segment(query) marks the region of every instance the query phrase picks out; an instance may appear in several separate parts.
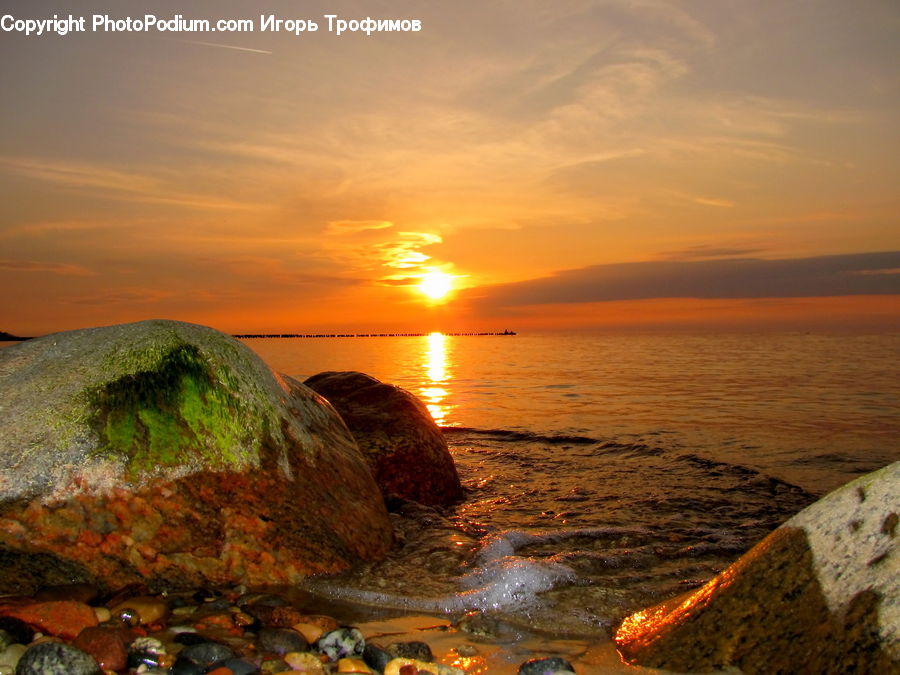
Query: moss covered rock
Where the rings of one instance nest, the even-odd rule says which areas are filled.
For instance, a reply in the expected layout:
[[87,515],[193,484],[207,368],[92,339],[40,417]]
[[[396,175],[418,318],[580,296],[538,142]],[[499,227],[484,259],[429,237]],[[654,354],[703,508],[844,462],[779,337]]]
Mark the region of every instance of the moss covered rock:
[[737,665],[743,673],[900,673],[900,558],[898,554],[900,499],[900,462],[848,483],[797,514],[715,578],[698,590],[627,617],[614,636],[623,655],[633,663],[683,672],[704,672]]
[[329,403],[301,384],[272,372],[248,347],[221,333],[205,327],[170,321],[145,322],[61,333],[0,349],[0,592],[28,590],[45,582],[95,580],[112,586],[143,579],[160,588],[207,583],[289,583],[311,573],[341,570],[357,560],[381,557],[391,541],[391,530],[381,496],[351,434]]
[[421,401],[402,388],[382,382],[371,376],[353,371],[319,373],[307,379],[305,384],[329,400],[343,418],[370,464],[376,481],[385,495],[395,495],[427,505],[448,505],[462,498],[462,489],[456,468],[442,433]]

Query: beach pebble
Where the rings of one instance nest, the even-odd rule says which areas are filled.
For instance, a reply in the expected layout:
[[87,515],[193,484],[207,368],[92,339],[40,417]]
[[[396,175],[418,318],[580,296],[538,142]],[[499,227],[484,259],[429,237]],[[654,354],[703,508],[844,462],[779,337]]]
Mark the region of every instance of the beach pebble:
[[99,664],[102,668],[115,671],[122,670],[126,667],[128,658],[128,643],[132,637],[127,629],[115,627],[97,626],[83,629],[73,642],[73,646],[91,655]]
[[219,662],[224,661],[235,656],[234,652],[227,647],[215,642],[207,641],[202,643],[191,645],[186,647],[180,652],[179,657],[188,659],[200,665],[209,666]]
[[203,675],[207,668],[189,659],[182,656],[175,660],[175,661],[171,668],[171,675]]
[[291,668],[281,659],[268,659],[270,660],[263,661],[260,667],[260,672],[268,674],[276,674],[291,671]]
[[[0,613],[8,617],[14,617],[47,634],[56,636],[71,640],[77,636],[83,628],[97,625],[97,619],[92,608],[83,603],[75,601],[34,601],[21,604],[14,604],[6,605],[0,601]],[[0,624],[0,628],[9,629],[4,625]]]
[[371,669],[361,659],[345,658],[340,658],[337,663],[337,673],[361,673],[367,675],[371,675],[372,673]]
[[366,664],[379,672],[383,672],[387,664],[392,660],[393,656],[385,650],[371,643],[366,643],[363,653],[363,658]]
[[324,665],[318,656],[310,652],[291,652],[284,655],[284,662],[294,670],[307,673],[312,673],[316,674],[325,672]]
[[301,622],[291,626],[292,629],[302,634],[307,641],[311,644],[315,643],[325,632],[321,626],[310,623]]
[[442,664],[425,662],[413,659],[399,657],[391,660],[386,666],[384,670],[384,675],[406,675],[413,672],[417,674],[421,671],[435,675],[464,675],[464,671],[451,666],[447,666]]
[[27,648],[24,644],[14,643],[7,646],[0,655],[0,667],[2,667],[14,670],[17,664],[27,649]]
[[231,658],[222,662],[221,666],[228,668],[233,675],[249,675],[258,672],[259,668],[254,664],[243,659],[235,658]]
[[168,602],[161,598],[146,596],[136,596],[120,603],[109,609],[114,616],[119,616],[126,610],[131,610],[137,613],[138,623],[144,625],[161,622],[168,616],[170,610]]
[[290,629],[278,628],[266,628],[259,631],[257,639],[257,643],[260,650],[274,653],[282,656],[289,652],[300,652],[309,650],[309,645],[305,638],[298,632]]
[[413,659],[432,663],[435,659],[429,645],[420,641],[409,641],[407,642],[398,642],[392,643],[387,646],[386,651],[393,657],[400,657]]
[[574,668],[569,662],[560,657],[550,657],[544,658],[534,659],[527,661],[521,665],[518,671],[518,675],[554,675],[562,673],[574,673]]
[[93,657],[77,648],[59,642],[45,642],[33,645],[26,650],[19,661],[16,668],[16,675],[101,675],[101,669]]
[[97,619],[98,623],[104,623],[108,621],[113,617],[109,609],[105,607],[94,607],[93,610]]
[[358,629],[350,627],[342,627],[327,633],[320,638],[316,644],[317,649],[328,656],[329,660],[336,661],[345,657],[358,658],[363,655],[365,644],[364,637]]

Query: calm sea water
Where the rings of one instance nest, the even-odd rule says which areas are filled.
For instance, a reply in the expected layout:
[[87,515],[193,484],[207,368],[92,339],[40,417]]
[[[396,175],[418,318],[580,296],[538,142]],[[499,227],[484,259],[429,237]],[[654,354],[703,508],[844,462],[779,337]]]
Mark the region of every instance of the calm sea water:
[[429,509],[410,503],[392,515],[402,540],[387,560],[337,579],[313,581],[311,590],[355,602],[419,612],[459,614],[475,608],[501,618],[514,643],[518,629],[601,638],[624,615],[704,583],[791,515],[840,484],[900,458],[900,335],[785,335],[448,337],[246,340],[275,369],[301,379],[324,370],[360,370],[420,395],[443,428],[467,492],[464,502],[452,509]]

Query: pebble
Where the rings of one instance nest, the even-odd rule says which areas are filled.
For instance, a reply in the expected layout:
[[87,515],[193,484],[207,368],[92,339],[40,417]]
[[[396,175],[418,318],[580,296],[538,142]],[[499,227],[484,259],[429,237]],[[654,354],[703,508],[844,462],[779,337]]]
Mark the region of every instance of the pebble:
[[27,648],[25,645],[17,643],[13,643],[6,648],[0,655],[0,667],[4,667],[13,670],[25,652]]
[[284,655],[283,659],[286,664],[295,670],[315,672],[321,671],[324,672],[323,664],[320,658],[316,655],[310,652],[291,652]]
[[362,657],[365,645],[365,640],[362,634],[358,629],[350,627],[342,627],[327,633],[320,638],[316,644],[317,649],[328,656],[329,660],[336,661],[345,657],[355,658]]
[[115,671],[124,669],[127,663],[128,655],[127,644],[132,637],[127,629],[104,626],[87,627],[77,636],[72,645],[91,655],[99,663],[102,668]]
[[166,619],[170,610],[169,604],[164,599],[148,596],[138,596],[127,599],[109,609],[114,616],[118,616],[127,610],[136,611],[139,624],[144,625],[159,623]]
[[94,658],[79,649],[63,643],[53,642],[43,642],[32,646],[27,649],[19,661],[16,668],[16,675],[101,675],[101,670]]
[[432,652],[430,648],[426,643],[419,641],[410,641],[408,642],[398,642],[392,643],[387,646],[386,651],[393,657],[400,657],[413,659],[428,662],[434,662],[435,660]]
[[532,659],[522,664],[518,671],[518,675],[555,675],[561,673],[574,673],[574,668],[568,661],[560,657],[549,657],[545,658]]
[[377,671],[383,671],[388,663],[392,660],[393,656],[385,650],[371,643],[366,643],[363,653],[363,658],[366,664]]
[[250,675],[258,672],[259,668],[254,664],[248,661],[234,657],[224,660],[221,665],[229,669],[233,675]]
[[298,632],[290,629],[280,628],[266,628],[259,631],[257,639],[258,646],[260,650],[274,653],[283,656],[290,652],[301,652],[309,650],[309,645],[305,638]]
[[179,658],[183,658],[188,659],[198,664],[208,667],[214,664],[235,657],[234,651],[223,645],[215,642],[207,641],[199,644],[196,644],[185,647],[179,654]]

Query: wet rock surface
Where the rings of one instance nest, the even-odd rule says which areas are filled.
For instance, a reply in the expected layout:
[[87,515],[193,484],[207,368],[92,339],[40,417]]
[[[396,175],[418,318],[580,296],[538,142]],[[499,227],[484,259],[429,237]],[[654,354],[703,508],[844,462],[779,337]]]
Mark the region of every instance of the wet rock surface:
[[273,373],[247,346],[210,328],[169,321],[146,322],[59,333],[0,350],[0,395],[4,408],[0,426],[0,593],[33,592],[40,586],[81,582],[112,588],[146,580],[154,590],[237,583],[293,583],[311,573],[339,571],[358,561],[382,557],[393,537],[382,497],[353,438],[333,409],[300,383]]
[[459,476],[442,434],[422,402],[405,390],[359,372],[322,372],[305,380],[305,384],[323,396],[336,408],[352,433],[370,464],[377,483],[385,495],[394,495],[428,505],[447,505],[458,501],[463,494]]
[[638,664],[680,671],[705,671],[737,665],[745,673],[786,672],[900,672],[900,564],[895,527],[900,506],[900,462],[849,483],[797,514],[714,579],[696,591],[631,615],[620,625],[615,639],[623,656]]

